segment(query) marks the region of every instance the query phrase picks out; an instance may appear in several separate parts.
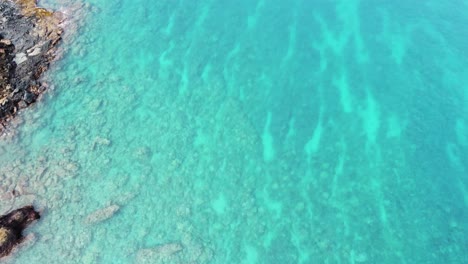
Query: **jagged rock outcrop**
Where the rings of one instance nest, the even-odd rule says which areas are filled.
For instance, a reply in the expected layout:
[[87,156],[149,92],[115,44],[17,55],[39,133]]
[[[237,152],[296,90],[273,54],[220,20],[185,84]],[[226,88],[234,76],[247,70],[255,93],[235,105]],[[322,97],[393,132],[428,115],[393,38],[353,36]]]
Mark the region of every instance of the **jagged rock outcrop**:
[[4,125],[15,115],[18,110],[26,107],[35,102],[39,95],[45,90],[45,86],[41,83],[39,79],[42,73],[48,68],[49,64],[54,57],[55,47],[61,38],[62,30],[59,26],[61,18],[59,13],[52,12],[45,9],[37,7],[35,0],[0,0],[0,124]]
[[35,211],[34,206],[25,206],[25,207],[15,210],[7,214],[0,217],[0,258],[4,257],[11,253],[12,249],[23,241],[24,237],[22,233],[31,223],[40,218],[39,212]]

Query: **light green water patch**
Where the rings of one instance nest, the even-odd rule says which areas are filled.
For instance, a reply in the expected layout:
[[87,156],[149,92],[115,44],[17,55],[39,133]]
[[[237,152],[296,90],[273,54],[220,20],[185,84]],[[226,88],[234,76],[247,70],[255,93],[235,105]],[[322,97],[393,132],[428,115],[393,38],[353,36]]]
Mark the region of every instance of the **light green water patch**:
[[406,52],[406,38],[400,35],[396,35],[396,36],[392,38],[392,40],[390,44],[391,52],[392,52],[392,56],[396,62],[397,64],[401,65],[402,62],[405,54]]
[[[462,151],[458,146],[450,142],[449,141],[446,145],[446,154],[452,166],[458,171],[462,172],[462,176],[466,173],[467,169],[466,165],[462,160],[460,156],[460,151]],[[457,182],[458,189],[463,199],[465,206],[468,206],[468,189],[463,180],[459,177],[455,175],[451,178],[455,178],[456,184]]]
[[256,249],[253,247],[249,245],[246,245],[246,257],[244,261],[242,263],[250,264],[251,263],[258,263],[259,259],[259,255]]
[[[320,143],[322,137],[323,131],[322,119],[322,115],[320,114],[319,118],[311,138],[309,139],[304,147],[304,150],[306,154],[308,162],[309,161],[310,161],[311,156],[317,153],[318,149],[319,149]],[[320,113],[322,113],[323,109],[322,107]]]
[[405,129],[406,127],[407,121],[405,122],[401,121],[399,117],[395,114],[390,114],[388,118],[387,119],[387,128],[386,137],[389,138],[400,138],[402,133]]
[[464,164],[461,159],[459,154],[460,152],[460,148],[456,145],[454,143],[448,142],[446,145],[446,154],[448,157],[452,165],[459,170],[464,170]]
[[386,212],[385,205],[385,199],[382,193],[381,187],[382,188],[381,184],[378,178],[381,175],[374,175],[371,181],[371,185],[377,197],[376,201],[379,213],[379,218],[381,222],[381,223],[387,230],[389,224],[387,210]]
[[[449,142],[448,141],[445,148],[446,154],[451,164],[457,171],[460,171],[464,173],[462,174],[466,174],[467,169],[466,164],[463,163],[460,157],[460,151],[463,151],[456,144]],[[462,197],[466,207],[467,205],[468,207],[468,188],[465,184],[463,180],[455,175],[452,177],[455,177],[457,182],[458,189],[461,194]]]
[[205,1],[201,7],[201,11],[197,12],[196,21],[193,28],[193,31],[195,34],[199,32],[197,31],[200,30],[202,26],[209,16],[209,13],[212,5],[212,1]]
[[[281,68],[284,69],[285,66],[288,66],[288,64],[294,55],[296,51],[297,31],[297,23],[296,18],[295,19],[294,17],[294,22],[289,26],[288,31],[289,31],[288,38],[288,44],[286,53],[282,60],[281,64]],[[298,14],[295,14],[295,18],[297,15]]]
[[310,255],[306,247],[303,246],[302,239],[302,234],[298,233],[301,231],[299,231],[295,228],[293,233],[291,237],[291,240],[295,246],[295,247],[299,249],[299,252],[297,258],[297,263],[306,263],[310,262]]
[[296,135],[297,131],[295,126],[296,120],[294,116],[290,118],[288,124],[288,130],[286,136],[286,141],[289,141],[293,139]]
[[331,196],[334,197],[339,186],[338,182],[340,177],[344,172],[345,166],[345,162],[347,158],[347,147],[345,141],[341,138],[340,145],[340,153],[338,159],[338,161],[335,167],[331,191]]
[[339,1],[335,7],[337,16],[342,26],[338,34],[329,28],[327,20],[318,13],[314,13],[314,17],[319,25],[322,36],[320,39],[322,40],[321,44],[315,46],[329,49],[337,56],[342,56],[345,49],[351,40],[354,45],[356,50],[355,57],[359,63],[365,63],[370,60],[370,56],[368,53],[361,35],[359,13],[360,1]]
[[352,112],[353,108],[352,110],[353,100],[350,91],[350,86],[349,86],[347,77],[345,73],[344,73],[338,78],[334,78],[333,82],[334,86],[338,88],[340,96],[340,102],[344,112],[348,113]]
[[224,211],[225,213],[227,206],[228,208],[228,203],[225,196],[221,193],[222,194],[219,194],[218,198],[212,202],[212,206],[216,213],[220,214],[224,214]]
[[276,235],[276,231],[274,230],[270,230],[263,238],[262,245],[266,248],[272,247],[271,246]]
[[368,261],[368,255],[364,252],[359,252],[355,250],[351,250],[349,253],[349,263],[356,264],[360,263],[364,263]]
[[275,154],[274,139],[272,133],[270,132],[270,128],[272,120],[272,113],[268,112],[263,132],[262,137],[263,151],[263,155],[264,161],[269,162],[270,162],[275,158]]
[[225,59],[225,63],[223,69],[223,75],[224,79],[226,82],[226,87],[228,91],[232,93],[234,88],[235,83],[233,70],[235,62],[235,60],[239,54],[241,47],[239,43],[236,43],[234,47],[230,50]]
[[213,70],[213,66],[209,63],[208,62],[205,66],[201,75],[201,78],[204,84],[208,84],[209,82],[209,78],[210,74]]
[[[268,190],[264,188],[263,188],[260,193],[258,193],[259,198],[260,198],[267,209],[272,212],[273,216],[277,219],[280,219],[282,214],[283,208],[283,204],[279,201],[272,198]],[[278,184],[273,182],[272,184],[271,182],[271,188],[275,191],[279,188]]]
[[260,14],[264,13],[262,11],[265,5],[265,1],[264,0],[260,0],[259,2],[258,0],[254,10],[251,14],[247,16],[247,30],[250,31],[256,27],[259,19]]
[[318,13],[314,13],[314,18],[317,22],[319,24],[321,36],[320,40],[314,45],[318,50],[325,51],[326,49],[330,49],[337,56],[342,54],[342,51],[346,44],[347,40],[347,34],[337,34],[330,29],[329,28],[326,21],[323,16]]
[[175,11],[170,15],[169,20],[166,27],[163,29],[163,33],[166,35],[171,35],[173,31],[174,26],[176,18],[176,13]]
[[159,72],[158,76],[167,78],[168,75],[172,65],[173,65],[173,60],[172,60],[169,58],[170,54],[173,50],[175,48],[175,44],[171,41],[170,43],[169,41],[169,47],[161,53],[160,57],[159,58]]
[[376,144],[377,138],[379,131],[381,121],[380,118],[380,111],[378,102],[377,102],[369,91],[366,98],[366,108],[361,112],[361,116],[364,128],[365,133],[367,138],[367,144],[372,145]]
[[208,135],[200,129],[199,129],[196,134],[194,141],[194,146],[198,147],[200,146],[204,146],[210,143],[210,139],[209,135]]
[[458,143],[465,147],[468,146],[468,129],[466,123],[463,119],[458,119],[456,120],[455,129],[456,135]]
[[327,69],[328,65],[328,60],[324,54],[325,53],[324,49],[319,47],[320,48],[317,48],[319,51],[321,59],[320,60],[319,72],[323,72]]
[[320,115],[311,138],[309,139],[304,147],[304,150],[307,156],[307,160],[310,160],[311,156],[317,152],[320,146],[320,141],[322,137],[323,131],[322,119],[322,115]]
[[370,62],[370,57],[365,46],[365,43],[362,37],[360,26],[361,21],[360,17],[360,13],[361,1],[352,1],[342,0],[337,3],[336,7],[336,11],[337,15],[344,26],[342,31],[346,39],[352,39],[356,49],[356,55],[357,62],[362,63]]
[[465,106],[464,109],[465,113],[468,113],[468,85],[466,84],[461,87],[464,87],[463,90],[464,95],[463,98],[463,102]]
[[189,84],[188,70],[186,65],[185,64],[181,76],[181,82],[179,90],[179,95],[182,95],[186,93],[189,87],[188,88]]
[[392,20],[387,10],[380,10],[379,13],[381,13],[383,30],[381,34],[378,38],[387,45],[391,52],[391,56],[398,65],[401,65],[405,56],[407,52],[407,47],[410,41],[409,37],[413,28],[412,26],[402,28],[398,21]]

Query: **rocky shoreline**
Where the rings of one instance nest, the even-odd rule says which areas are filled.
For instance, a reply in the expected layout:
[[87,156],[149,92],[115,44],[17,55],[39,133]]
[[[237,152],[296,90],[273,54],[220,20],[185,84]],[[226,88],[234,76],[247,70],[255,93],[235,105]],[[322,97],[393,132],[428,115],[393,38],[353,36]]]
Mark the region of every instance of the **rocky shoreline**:
[[[45,91],[46,87],[40,80],[42,73],[48,69],[50,62],[54,59],[57,45],[60,40],[63,32],[60,26],[61,16],[58,12],[53,12],[37,6],[35,0],[0,0],[0,135],[4,133],[5,129],[20,109],[26,108],[37,100],[38,96]],[[5,215],[0,216],[0,258],[6,257],[16,246],[24,240],[22,232],[31,222],[39,218],[39,214],[34,210],[33,206],[29,205],[20,209],[15,210]]]
[[61,39],[63,31],[59,25],[62,19],[62,17],[60,13],[47,10],[36,5],[36,0],[0,0],[0,135],[5,129],[19,110],[27,107],[35,102],[40,94],[44,92],[46,88],[45,84],[40,81],[41,74],[48,69],[50,62],[54,59],[57,45]]

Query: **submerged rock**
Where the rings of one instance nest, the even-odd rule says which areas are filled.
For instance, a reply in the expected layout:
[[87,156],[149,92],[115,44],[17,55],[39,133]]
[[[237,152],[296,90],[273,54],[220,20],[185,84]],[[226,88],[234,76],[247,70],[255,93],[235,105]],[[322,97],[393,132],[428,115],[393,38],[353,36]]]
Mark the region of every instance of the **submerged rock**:
[[112,217],[112,216],[121,208],[117,205],[114,204],[101,209],[99,209],[93,212],[86,217],[85,222],[87,224],[94,224],[102,222]]
[[50,62],[54,57],[55,48],[58,42],[61,38],[62,30],[59,26],[61,19],[59,14],[36,6],[36,0],[14,0],[10,1],[0,1],[0,123],[4,126],[9,119],[14,116],[19,109],[24,108],[35,102],[38,96],[45,90],[45,86],[39,81],[40,76],[48,67]]
[[149,248],[141,249],[137,252],[136,259],[136,263],[165,263],[169,262],[174,259],[175,255],[183,250],[183,246],[179,243],[168,243],[166,244],[159,245],[153,248]]
[[25,207],[15,210],[7,214],[0,217],[0,258],[7,256],[12,250],[16,246],[24,240],[23,231],[25,229],[34,221],[40,218],[39,212],[35,211],[34,206],[25,206]]

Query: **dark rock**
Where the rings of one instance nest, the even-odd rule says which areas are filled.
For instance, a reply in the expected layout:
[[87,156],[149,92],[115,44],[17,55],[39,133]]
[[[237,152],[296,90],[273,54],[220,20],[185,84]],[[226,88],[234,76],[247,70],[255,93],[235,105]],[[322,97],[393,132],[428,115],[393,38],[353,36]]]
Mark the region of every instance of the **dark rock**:
[[35,211],[34,206],[25,206],[25,207],[15,210],[7,214],[0,217],[0,258],[7,256],[12,250],[16,246],[21,243],[24,239],[22,232],[34,221],[40,218],[39,212]]
[[39,79],[54,58],[57,44],[61,38],[62,30],[59,26],[61,19],[60,14],[37,7],[35,0],[15,0],[11,1],[0,1],[0,124],[5,124],[6,120],[11,119],[19,109],[26,107],[35,102],[37,98],[46,88]]
[[37,96],[32,93],[28,91],[26,91],[23,97],[23,99],[28,105],[34,103],[37,97]]

